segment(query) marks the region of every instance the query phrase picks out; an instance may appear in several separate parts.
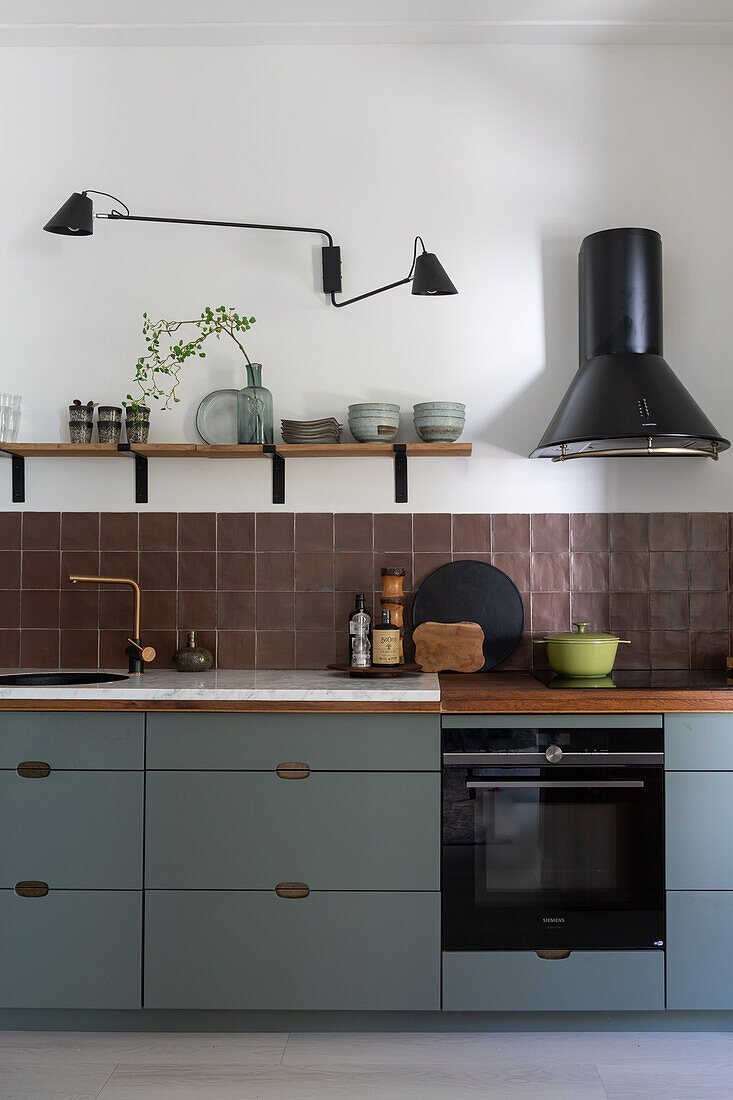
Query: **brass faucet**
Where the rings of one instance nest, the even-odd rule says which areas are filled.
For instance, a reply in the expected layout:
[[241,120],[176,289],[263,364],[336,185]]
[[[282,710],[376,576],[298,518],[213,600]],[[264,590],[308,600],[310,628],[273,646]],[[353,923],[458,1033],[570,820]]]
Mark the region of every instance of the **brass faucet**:
[[134,613],[132,637],[127,639],[130,644],[125,651],[128,658],[129,673],[137,675],[144,673],[144,663],[153,661],[157,653],[153,647],[142,645],[140,635],[141,607],[141,593],[139,585],[135,580],[130,578],[77,575],[71,575],[67,578],[73,583],[81,582],[94,583],[126,584],[133,588],[134,596]]

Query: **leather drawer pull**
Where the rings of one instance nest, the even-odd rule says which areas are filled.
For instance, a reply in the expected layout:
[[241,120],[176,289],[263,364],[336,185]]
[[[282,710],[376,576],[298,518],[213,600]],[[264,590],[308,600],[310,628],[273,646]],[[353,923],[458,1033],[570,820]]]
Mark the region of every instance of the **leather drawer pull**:
[[45,778],[50,774],[51,768],[49,764],[45,762],[35,761],[23,761],[17,767],[16,771],[19,776],[25,778]]
[[29,881],[22,881],[17,883],[14,889],[17,896],[27,898],[37,898],[46,896],[49,892],[49,887],[47,883],[40,881],[27,880]]
[[559,960],[568,958],[571,954],[571,950],[536,950],[536,954],[538,958],[546,960]]
[[310,768],[307,764],[298,762],[285,762],[278,765],[276,769],[277,776],[282,779],[303,779],[309,777],[310,773]]
[[310,892],[309,888],[305,883],[291,882],[284,882],[277,885],[275,889],[277,896],[287,899],[299,899],[308,897]]

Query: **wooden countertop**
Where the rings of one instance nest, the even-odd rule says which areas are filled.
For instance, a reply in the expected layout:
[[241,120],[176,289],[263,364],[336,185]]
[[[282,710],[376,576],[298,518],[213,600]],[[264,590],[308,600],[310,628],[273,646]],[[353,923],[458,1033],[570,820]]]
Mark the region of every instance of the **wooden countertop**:
[[528,673],[489,672],[472,674],[440,673],[441,712],[445,714],[500,713],[644,713],[733,712],[733,691],[696,689],[682,690],[654,688],[578,689],[551,690]]

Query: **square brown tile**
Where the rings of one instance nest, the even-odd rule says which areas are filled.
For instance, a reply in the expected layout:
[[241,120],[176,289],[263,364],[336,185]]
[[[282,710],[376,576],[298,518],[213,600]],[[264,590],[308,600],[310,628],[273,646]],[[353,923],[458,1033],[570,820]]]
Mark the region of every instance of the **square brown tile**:
[[175,590],[177,587],[178,563],[176,551],[146,551],[139,553],[139,579],[143,590]]
[[20,625],[20,590],[4,590],[0,598],[0,629],[17,629]]
[[728,632],[706,631],[704,632],[692,632],[691,663],[693,669],[703,669],[720,670],[726,667],[725,663],[728,655],[729,636]]
[[452,520],[453,524],[452,543],[453,553],[467,553],[476,552],[490,554],[491,550],[491,514],[454,514]]
[[259,630],[256,633],[256,655],[255,668],[260,669],[290,669],[294,667],[295,659],[295,631]]
[[570,540],[569,529],[569,515],[559,513],[550,513],[544,514],[538,513],[531,516],[531,547],[533,551],[544,552],[561,552],[568,553]]
[[651,667],[655,669],[686,669],[690,667],[690,633],[682,630],[657,630],[651,632]]
[[251,552],[230,552],[219,552],[217,556],[217,587],[219,591],[237,590],[244,591],[255,591],[255,554]]
[[359,551],[364,552],[371,551],[373,547],[373,516],[368,513],[344,513],[334,515],[334,543],[336,551]]
[[575,513],[570,515],[570,538],[572,551],[590,552],[607,551],[609,547],[608,515],[604,513]]
[[608,552],[598,551],[589,552],[574,552],[571,557],[571,586],[573,590],[588,592],[607,592],[609,588],[609,580],[610,560]]
[[4,590],[11,589],[17,589],[20,587],[21,565],[21,555],[20,551],[0,551],[0,589]]
[[381,552],[411,552],[413,547],[413,516],[409,514],[374,514],[374,550]]
[[626,591],[647,590],[649,586],[649,552],[611,552],[610,557],[610,569],[611,587],[613,591]]
[[727,535],[728,535],[727,513],[712,512],[708,513],[691,513],[689,517],[689,549],[697,551],[724,551],[728,549]]
[[20,667],[20,630],[0,629],[0,668],[13,669]]
[[492,553],[492,564],[507,574],[521,591],[530,591],[530,553]]
[[59,551],[39,551],[24,551],[22,557],[22,585],[24,589],[60,588],[60,570],[61,556]]
[[649,518],[650,525],[649,532],[650,549],[658,551],[685,551],[688,547],[688,518],[687,513],[652,513]]
[[[99,623],[101,629],[110,630],[126,630],[131,633],[133,621],[134,598],[133,593],[129,587],[110,587],[106,586],[100,586],[99,597]],[[143,613],[142,622],[144,628],[151,625]]]
[[213,551],[179,551],[178,558],[178,590],[215,590],[217,586],[217,554]]
[[614,632],[636,630],[648,631],[650,627],[649,600],[648,592],[643,592],[620,593],[614,592],[611,598],[610,608],[611,616],[611,628]]
[[334,631],[301,630],[296,633],[295,664],[296,669],[323,669],[330,663],[334,662],[335,644]]
[[332,552],[334,547],[334,518],[332,513],[300,513],[295,516],[295,551],[315,552],[324,551]]
[[31,628],[42,628],[59,629],[60,623],[60,593],[58,589],[49,589],[45,590],[23,590],[21,604],[21,625],[22,629]]
[[60,556],[60,585],[62,589],[66,588],[75,591],[89,590],[87,584],[75,584],[69,581],[69,575],[100,575],[100,553],[95,550],[63,550]]
[[[128,661],[125,651],[128,644],[129,630],[99,630],[99,659],[100,667],[113,670],[127,671]],[[144,640],[146,645],[152,644],[146,633]]]
[[76,585],[61,590],[60,619],[62,629],[90,629],[97,630],[99,617],[99,596],[97,587],[90,585]]
[[160,591],[144,591],[142,601],[142,621],[144,629],[169,630],[177,629],[177,593],[173,590],[162,590]]
[[368,593],[372,590],[373,568],[373,553],[369,552],[336,552],[334,556],[335,580],[335,590]]
[[100,514],[96,512],[66,512],[61,515],[61,548],[65,550],[98,550],[100,542]]
[[256,551],[294,551],[294,513],[256,513]]
[[178,518],[177,513],[167,513],[155,512],[149,513],[141,512],[139,516],[139,545],[141,551],[177,551],[177,530]]
[[682,551],[653,551],[650,555],[650,588],[655,591],[673,591],[688,590],[688,568],[687,553]]
[[650,603],[650,624],[653,631],[659,630],[686,631],[689,627],[689,593],[685,591],[662,592],[651,592],[649,597]]
[[413,515],[413,546],[414,552],[425,553],[429,552],[450,553],[452,546],[452,526],[450,514],[422,514],[418,513]]
[[272,552],[264,553],[257,552],[256,557],[256,587],[258,591],[293,591],[295,585],[294,566],[295,556],[293,552]]
[[728,611],[728,602],[729,598],[727,592],[710,592],[692,591],[689,596],[690,629],[696,632],[729,630]]
[[217,550],[222,551],[255,551],[255,513],[220,513],[217,517]]
[[17,512],[2,512],[0,515],[0,551],[6,551],[10,550],[15,551],[20,550],[21,546],[21,513]]
[[178,518],[178,551],[214,551],[217,547],[217,521],[215,513],[179,513]]
[[177,621],[180,629],[184,631],[193,630],[199,631],[216,629],[217,623],[217,593],[213,591],[202,591],[179,591],[178,596],[178,617]]
[[262,592],[258,591],[256,595],[256,616],[255,623],[257,631],[275,631],[284,630],[292,632],[295,628],[295,596],[293,592]]
[[255,665],[255,632],[251,630],[219,630],[217,635],[218,651],[217,664],[220,669],[253,669]]
[[690,551],[688,555],[689,575],[689,590],[728,591],[728,553],[719,551]]
[[516,554],[530,551],[530,514],[492,514],[492,553],[511,553]]
[[92,669],[98,668],[98,656],[99,636],[96,630],[61,629],[60,664],[61,668]]
[[[145,668],[171,670],[172,657],[178,646],[178,636],[176,630],[144,630],[143,635],[144,643],[153,647],[156,651],[156,658]],[[123,650],[123,661],[125,659]]]
[[604,592],[573,592],[571,594],[571,616],[572,622],[586,622],[590,624],[590,629],[597,631],[608,631],[610,627],[610,618],[609,595]]
[[102,550],[100,554],[100,575],[113,577],[128,578],[139,581],[139,558],[136,550],[120,551]]
[[415,553],[413,556],[413,574],[412,587],[416,591],[425,579],[437,568],[450,562],[451,559],[450,552],[446,552],[442,553]]
[[138,513],[120,513],[108,512],[101,513],[100,528],[100,546],[102,550],[121,551],[138,550]]
[[532,552],[531,556],[530,569],[530,591],[553,592],[566,591],[570,590],[570,557],[569,553]]
[[[381,617],[379,599],[368,589],[358,589],[334,592],[334,618],[332,624],[337,632],[344,631],[348,638],[348,625],[350,614],[355,608],[355,596],[360,590],[365,597],[365,609],[371,617],[374,624],[376,614],[378,622]],[[310,629],[306,624],[300,629]]]
[[59,667],[59,630],[41,629],[22,629],[21,634],[21,649],[20,662],[22,667],[55,669]]
[[295,588],[300,591],[311,591],[328,592],[333,591],[334,583],[334,555],[333,551],[323,552],[311,552],[295,551]]
[[624,631],[624,640],[631,643],[627,645],[619,645],[616,658],[615,667],[622,670],[646,669],[650,667],[651,654],[650,649],[651,634],[647,631]]
[[558,593],[532,593],[531,600],[531,628],[533,633],[542,632],[556,632],[569,630],[571,625],[570,618],[570,594],[566,592]]
[[60,514],[56,512],[25,512],[23,516],[22,535],[22,548],[30,550],[58,550],[60,546]]
[[255,623],[255,593],[251,591],[219,591],[218,596],[218,630],[244,631],[253,630]]
[[[298,631],[316,632],[321,631],[333,631],[335,625],[334,620],[334,592],[295,592],[295,624]],[[348,616],[345,616],[343,625],[345,630]],[[350,592],[348,597],[352,599]]]
[[647,513],[611,513],[609,519],[610,547],[612,551],[645,551],[649,549],[649,517]]

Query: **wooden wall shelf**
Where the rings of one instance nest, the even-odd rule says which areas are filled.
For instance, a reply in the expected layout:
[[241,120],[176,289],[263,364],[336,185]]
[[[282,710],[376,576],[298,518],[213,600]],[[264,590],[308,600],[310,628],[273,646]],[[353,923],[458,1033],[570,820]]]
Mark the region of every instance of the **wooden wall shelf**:
[[132,457],[135,462],[135,489],[136,503],[148,503],[148,459],[153,458],[186,458],[235,459],[268,457],[272,460],[273,482],[273,503],[285,503],[285,458],[321,458],[340,459],[354,457],[388,457],[393,459],[395,468],[395,500],[399,503],[407,503],[407,457],[471,457],[472,443],[430,443],[416,442],[405,444],[379,443],[320,444],[220,445],[181,443],[117,444],[96,443],[82,444],[60,443],[0,443],[0,453],[9,456],[12,462],[12,498],[14,502],[25,502],[25,458],[49,458],[72,457],[79,458]]

